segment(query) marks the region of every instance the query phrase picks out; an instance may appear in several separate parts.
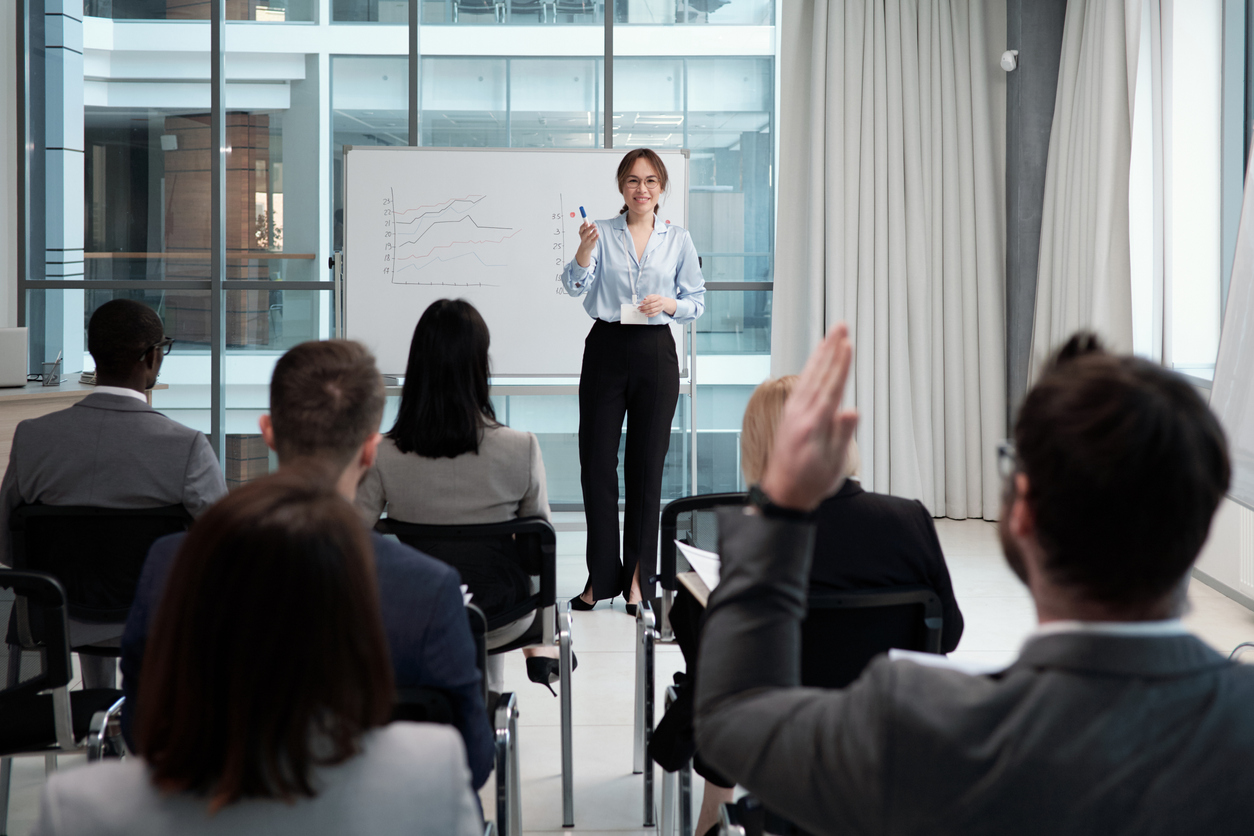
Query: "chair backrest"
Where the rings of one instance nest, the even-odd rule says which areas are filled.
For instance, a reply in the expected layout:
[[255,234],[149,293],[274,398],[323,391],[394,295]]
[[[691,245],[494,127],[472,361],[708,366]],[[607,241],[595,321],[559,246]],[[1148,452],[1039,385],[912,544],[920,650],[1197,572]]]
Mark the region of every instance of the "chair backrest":
[[[43,640],[38,649],[42,657],[39,674],[31,679],[9,686],[0,692],[0,712],[13,700],[21,699],[43,691],[67,686],[71,680],[72,668],[69,643],[66,592],[56,578],[44,573],[15,570],[0,570],[0,589],[10,589],[31,610],[39,613],[43,627]],[[19,653],[19,649],[10,645],[8,653]]]
[[886,589],[839,592],[812,592],[809,598],[807,615],[802,625],[802,652],[801,673],[803,686],[838,688],[851,684],[874,657],[893,648],[940,653],[943,621],[941,602],[934,591],[924,586],[904,586]]
[[455,726],[457,716],[451,696],[440,688],[421,686],[410,688],[398,688],[391,721],[403,721],[436,723]]
[[665,590],[676,591],[677,557],[676,539],[709,551],[717,551],[718,543],[717,513],[720,508],[745,504],[747,494],[743,493],[716,493],[683,497],[672,501],[663,508],[660,525],[660,556],[658,581]]
[[126,621],[146,556],[153,542],[163,536],[187,530],[193,519],[182,505],[142,509],[115,509],[85,506],[57,506],[34,504],[18,506],[11,515],[13,568],[47,573],[57,578],[66,590],[69,617],[85,621],[112,623]]
[[[491,630],[520,619],[531,613],[554,607],[556,602],[556,534],[551,524],[543,518],[533,517],[492,524],[466,525],[431,525],[407,523],[387,518],[380,520],[375,527],[380,533],[395,535],[400,541],[458,569],[474,597],[474,603],[484,610]],[[505,606],[496,606],[494,602],[498,599],[496,583],[512,584],[515,575],[539,578],[538,591],[533,593],[528,589],[507,599]],[[529,629],[526,639],[510,645],[522,647],[536,642]]]

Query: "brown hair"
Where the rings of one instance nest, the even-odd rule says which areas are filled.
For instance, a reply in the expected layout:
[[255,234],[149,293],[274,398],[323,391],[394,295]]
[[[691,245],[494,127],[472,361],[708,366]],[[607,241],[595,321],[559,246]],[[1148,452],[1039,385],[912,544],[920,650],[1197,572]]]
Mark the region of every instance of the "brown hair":
[[379,429],[385,401],[383,382],[371,353],[359,343],[346,340],[302,342],[282,356],[275,366],[270,387],[270,411],[276,450],[281,462],[306,457],[320,459],[338,469],[344,468],[358,449]]
[[[636,161],[642,158],[651,165],[657,173],[661,190],[664,195],[668,187],[668,174],[664,163],[656,152],[648,148],[637,148],[626,153],[621,161],[616,174],[619,192],[623,191],[626,186],[626,181]],[[628,207],[625,203],[619,214],[627,213]],[[660,198],[659,203],[655,204],[654,211],[656,215],[660,204]]]
[[[779,378],[767,380],[758,386],[750,397],[743,416],[741,438],[741,467],[747,485],[757,484],[763,476],[786,400],[790,395],[798,379],[798,375],[788,375]],[[860,469],[860,455],[856,442],[851,438],[846,457],[845,476],[856,476]]]
[[282,798],[316,795],[311,768],[341,763],[358,752],[361,733],[388,722],[394,697],[392,674],[381,618],[372,555],[365,529],[351,506],[298,468],[258,479],[229,494],[194,523],[176,556],[152,629],[140,685],[136,727],[137,746],[160,790],[209,795],[211,811],[247,797]]
[[1154,603],[1177,587],[1206,540],[1212,516],[1229,485],[1230,467],[1226,441],[1219,423],[1192,386],[1177,374],[1137,357],[1109,355],[1094,335],[1082,332],[1072,337],[1053,357],[1022,404],[1014,429],[1017,468],[1028,477],[1028,502],[1034,514],[1038,539],[1046,557],[1046,569],[1056,582],[1075,587],[1088,599],[1129,609]]

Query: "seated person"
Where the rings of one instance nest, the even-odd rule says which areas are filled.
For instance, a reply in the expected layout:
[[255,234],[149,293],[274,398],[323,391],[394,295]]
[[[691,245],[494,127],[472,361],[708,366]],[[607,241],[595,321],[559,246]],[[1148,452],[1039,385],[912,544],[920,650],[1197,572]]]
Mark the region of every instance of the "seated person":
[[713,766],[758,796],[762,803],[812,833],[984,834],[1245,833],[1254,814],[1249,785],[1254,776],[1254,667],[1229,662],[1180,624],[1188,574],[1230,480],[1227,446],[1218,422],[1185,379],[1143,359],[1106,354],[1091,335],[1077,335],[1048,363],[1018,413],[1012,446],[1002,448],[1005,480],[999,528],[1008,563],[1031,592],[1040,625],[1012,665],[997,674],[975,675],[945,667],[879,657],[848,689],[818,690],[798,687],[798,641],[815,528],[795,516],[815,509],[840,483],[857,415],[839,407],[853,353],[843,324],[815,351],[787,405],[761,485],[770,502],[720,516],[722,582],[710,597],[698,663],[696,714],[698,747]]
[[200,519],[183,539],[155,620],[136,728],[139,757],[52,774],[44,789],[36,834],[205,834],[415,834],[479,836],[483,829],[461,739],[454,729],[434,724],[389,722],[395,694],[369,540],[353,508],[327,485],[293,472],[268,476],[237,489]]
[[[162,321],[152,309],[134,300],[116,299],[99,306],[88,323],[88,347],[96,364],[97,389],[69,408],[18,423],[14,436],[8,467],[0,487],[0,563],[11,565],[9,515],[21,504],[140,509],[181,504],[195,517],[227,493],[223,471],[205,435],[157,412],[148,405],[146,394],[157,381],[164,355],[173,341],[165,337]],[[85,687],[114,688],[116,660],[108,657],[82,656],[80,662]],[[122,627],[71,621],[71,645],[108,644],[115,646]]]
[[[823,500],[813,514],[816,531],[809,581],[810,591],[841,591],[917,585],[930,586],[937,594],[943,605],[942,650],[947,653],[957,647],[964,625],[932,518],[919,501],[864,491],[856,479],[859,462],[856,443],[851,440],[845,468],[846,482],[837,492]],[[747,405],[742,421],[741,464],[746,485],[760,483],[784,407],[798,379],[793,375],[765,381],[756,388]],[[720,805],[731,801],[733,783],[711,768],[698,751],[694,756],[694,768],[706,781],[696,834],[704,834],[716,825]],[[701,608],[687,591],[681,591],[671,612],[671,623],[689,671],[694,671]],[[671,708],[679,710],[659,730],[659,745],[666,744],[667,734],[690,740],[693,733],[691,682],[680,688],[682,699]]]
[[[386,638],[398,688],[431,687],[446,691],[452,699],[465,745],[475,788],[482,787],[491,771],[494,757],[493,735],[483,702],[482,682],[456,571],[411,548],[370,531],[369,542],[373,552]],[[278,454],[280,469],[318,467],[328,474],[325,481],[351,501],[358,482],[372,464],[380,437],[377,431],[384,405],[384,387],[372,355],[358,343],[340,340],[302,343],[288,351],[276,364],[270,388],[270,413],[259,420],[266,443]],[[158,539],[149,553],[122,641],[123,689],[127,699],[122,721],[129,742],[133,740],[132,723],[144,699],[142,670],[153,619],[163,596],[164,587],[184,534]]]
[[[413,333],[399,411],[392,429],[380,443],[377,460],[357,490],[357,504],[371,525],[386,511],[390,519],[415,524],[488,524],[528,517],[550,518],[544,466],[537,438],[532,433],[513,430],[498,421],[489,394],[489,331],[479,312],[465,300],[437,300],[424,312]],[[477,603],[489,617],[532,594],[529,577],[506,557],[492,554],[470,555],[463,552],[455,562]],[[529,679],[550,687],[558,678],[557,647],[524,648]],[[534,620],[530,615],[488,632],[487,648],[501,647],[525,634]],[[494,692],[504,692],[502,655],[490,655],[487,686]]]

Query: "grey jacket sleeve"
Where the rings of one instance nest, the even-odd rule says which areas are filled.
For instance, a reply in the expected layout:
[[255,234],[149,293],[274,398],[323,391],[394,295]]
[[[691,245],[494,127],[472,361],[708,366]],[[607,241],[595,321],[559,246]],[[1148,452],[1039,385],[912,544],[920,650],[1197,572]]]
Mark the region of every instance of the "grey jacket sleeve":
[[183,505],[193,517],[197,517],[226,494],[227,490],[221,466],[204,434],[197,432],[193,439],[184,477]]
[[377,463],[366,472],[358,487],[356,497],[356,506],[366,525],[372,526],[379,520],[386,505],[387,501],[381,476]]
[[518,513],[519,517],[540,517],[551,521],[551,513],[547,496],[546,474],[543,460],[537,437],[532,433],[528,433],[530,445],[529,456],[530,464],[529,485],[520,502]]
[[710,597],[699,651],[695,718],[697,747],[707,762],[758,796],[767,806],[813,832],[870,833],[882,829],[885,804],[883,776],[884,713],[890,710],[891,666],[877,666],[874,674],[841,691],[800,688],[800,625],[804,616],[814,535],[814,526],[763,519],[733,508],[719,513],[721,581]]
[[21,432],[21,425],[19,424],[15,433],[11,448],[9,461],[0,486],[0,564],[12,567],[10,519],[12,512],[22,501],[19,489],[17,455],[19,445],[18,436]]

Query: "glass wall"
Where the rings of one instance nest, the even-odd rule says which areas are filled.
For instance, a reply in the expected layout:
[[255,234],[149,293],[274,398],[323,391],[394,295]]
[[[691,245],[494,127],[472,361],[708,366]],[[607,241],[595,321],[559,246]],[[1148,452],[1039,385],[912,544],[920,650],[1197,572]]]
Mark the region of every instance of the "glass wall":
[[[421,0],[422,25],[603,25],[605,0]],[[693,24],[770,26],[774,20],[774,0],[620,0],[613,4],[616,24],[674,25]],[[408,0],[332,0],[332,18],[338,22],[408,23]]]
[[[278,357],[295,343],[336,334],[329,258],[343,247],[342,164],[344,145],[602,148],[606,126],[601,0],[423,0],[419,88],[409,88],[408,0],[226,0],[224,216],[225,270],[214,277],[209,0],[84,0],[85,20],[45,28],[70,47],[32,87],[43,109],[31,127],[32,177],[38,185],[31,225],[32,251],[49,253],[29,265],[22,289],[34,364],[62,353],[68,373],[93,367],[85,349],[85,322],[105,299],[137,298],[157,310],[176,346],[166,361],[156,403],[166,414],[206,432],[221,426],[221,454],[231,483],[244,482],[274,465],[258,439],[257,419],[267,409],[269,376]],[[665,29],[624,30],[630,54],[614,55],[613,147],[689,148],[689,225],[710,289],[696,335],[698,383],[694,405],[685,388],[675,415],[664,484],[667,497],[739,486],[736,445],[744,401],[768,370],[774,205],[774,6],[771,0],[621,0],[613,6],[614,26],[696,24],[682,36],[693,55],[675,54]],[[569,394],[501,395],[497,407],[507,422],[541,437],[554,504],[580,503],[575,386],[562,379],[544,385],[569,387]],[[418,106],[419,134],[409,136],[411,91]],[[216,335],[211,314],[220,304],[225,327]],[[44,14],[41,0],[22,0],[30,14]],[[692,423],[698,427],[694,481]]]
[[[119,20],[208,20],[210,13],[209,0],[84,0],[83,7],[84,15]],[[261,22],[310,22],[315,20],[316,0],[226,0],[226,15],[228,20],[243,20]]]

